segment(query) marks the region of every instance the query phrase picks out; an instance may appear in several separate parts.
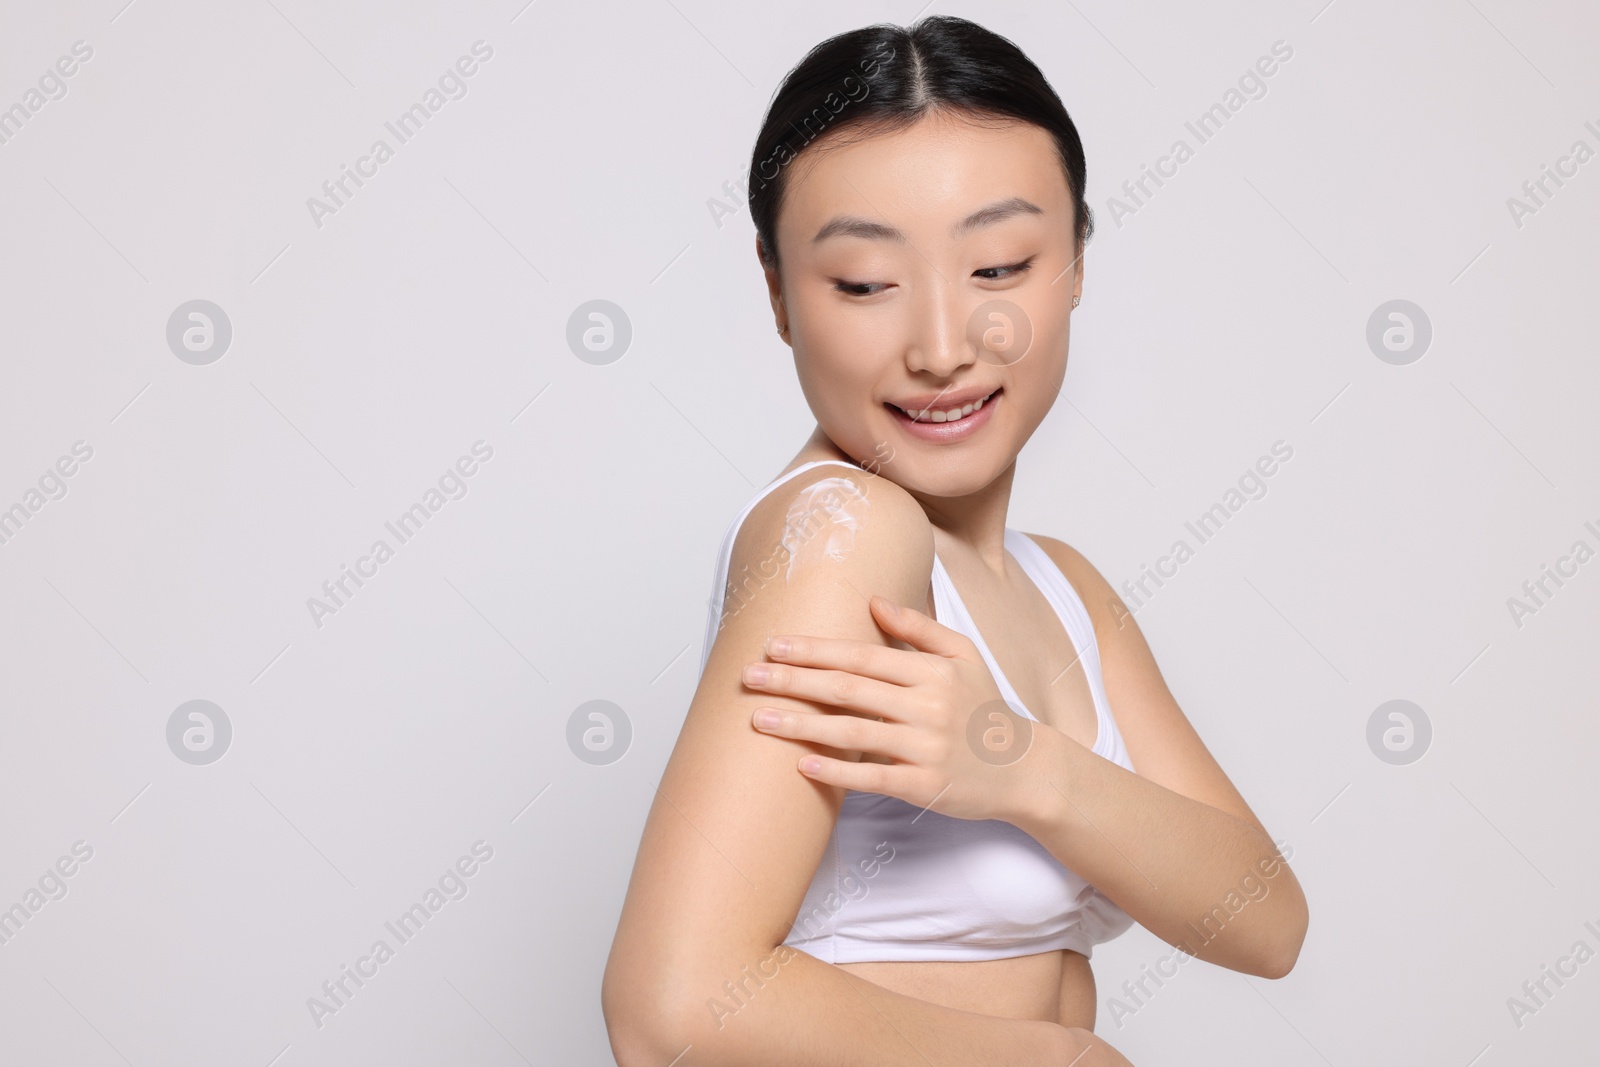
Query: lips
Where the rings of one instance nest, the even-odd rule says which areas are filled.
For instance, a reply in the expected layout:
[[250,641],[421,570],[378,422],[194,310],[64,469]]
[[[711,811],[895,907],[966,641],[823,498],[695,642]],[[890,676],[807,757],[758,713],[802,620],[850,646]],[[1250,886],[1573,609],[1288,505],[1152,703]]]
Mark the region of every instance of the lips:
[[885,403],[898,433],[910,440],[937,447],[955,446],[981,435],[986,425],[993,420],[996,409],[1004,406],[1005,402],[1002,390],[997,389],[979,404],[975,401],[969,413],[956,419],[937,422],[927,419],[912,417],[893,404]]
[[[968,417],[1001,392],[1002,387],[997,386],[984,391],[973,389],[934,394],[907,400],[903,403],[885,402],[886,406],[917,422],[930,423],[953,422]],[[953,412],[955,417],[947,417]]]

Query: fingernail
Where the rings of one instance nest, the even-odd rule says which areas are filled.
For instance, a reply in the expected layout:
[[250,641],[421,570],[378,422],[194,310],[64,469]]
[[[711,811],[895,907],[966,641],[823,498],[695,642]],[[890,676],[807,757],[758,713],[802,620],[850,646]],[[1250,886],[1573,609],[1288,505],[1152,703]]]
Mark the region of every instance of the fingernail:
[[743,674],[744,680],[748,683],[756,685],[765,684],[769,676],[769,671],[766,666],[759,664],[746,665]]
[[788,639],[779,637],[770,639],[767,645],[767,650],[770,655],[781,656],[786,655],[790,649],[790,643]]
[[756,716],[756,724],[760,727],[769,729],[777,726],[780,720],[780,716],[777,712],[770,710],[760,710]]

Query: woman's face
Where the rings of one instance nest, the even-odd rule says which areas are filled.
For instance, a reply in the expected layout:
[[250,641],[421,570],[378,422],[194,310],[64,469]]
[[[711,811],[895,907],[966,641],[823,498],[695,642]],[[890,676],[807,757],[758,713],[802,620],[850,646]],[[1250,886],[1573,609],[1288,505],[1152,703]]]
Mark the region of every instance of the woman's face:
[[[935,496],[962,496],[982,489],[1007,469],[1049,410],[1064,380],[1072,302],[1083,284],[1071,195],[1051,136],[1033,124],[979,125],[959,114],[933,113],[904,130],[818,151],[822,141],[796,159],[776,226],[782,278],[767,271],[775,312],[793,349],[800,384],[823,432],[850,456],[909,489]],[[989,396],[974,413],[946,422],[945,414]]]

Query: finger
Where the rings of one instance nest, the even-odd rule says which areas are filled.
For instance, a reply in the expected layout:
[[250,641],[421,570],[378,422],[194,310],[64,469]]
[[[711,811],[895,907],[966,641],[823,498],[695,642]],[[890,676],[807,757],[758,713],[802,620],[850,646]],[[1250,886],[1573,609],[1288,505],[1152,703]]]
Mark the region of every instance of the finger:
[[898,605],[881,595],[874,595],[868,602],[882,629],[917,649],[949,658],[966,658],[976,651],[976,646],[966,635],[947,626],[921,611],[906,605]]
[[753,663],[745,667],[742,680],[747,687],[764,693],[788,696],[874,717],[880,716],[902,722],[907,712],[903,695],[909,691],[903,687],[846,672],[811,668],[778,663]]
[[800,712],[774,707],[762,707],[755,710],[752,721],[754,726],[763,733],[788,739],[812,742],[843,751],[853,751],[910,762],[912,754],[907,747],[912,738],[906,727],[850,715],[834,715]]
[[910,788],[909,768],[864,761],[858,763],[821,756],[809,755],[799,761],[798,768],[807,778],[827,784],[865,793],[875,793],[905,799],[901,791]]
[[806,667],[832,669],[897,685],[909,685],[925,678],[926,671],[917,653],[871,642],[827,637],[781,635],[769,638],[765,647],[766,654],[775,661]]

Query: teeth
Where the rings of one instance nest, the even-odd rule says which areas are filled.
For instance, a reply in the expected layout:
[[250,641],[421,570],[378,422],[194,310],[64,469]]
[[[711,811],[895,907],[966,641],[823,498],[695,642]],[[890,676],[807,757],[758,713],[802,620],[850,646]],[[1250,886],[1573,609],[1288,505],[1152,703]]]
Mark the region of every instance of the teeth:
[[916,420],[938,423],[958,420],[971,414],[982,407],[989,397],[985,396],[976,401],[963,406],[945,411],[929,409],[916,412],[901,408],[908,416]]

